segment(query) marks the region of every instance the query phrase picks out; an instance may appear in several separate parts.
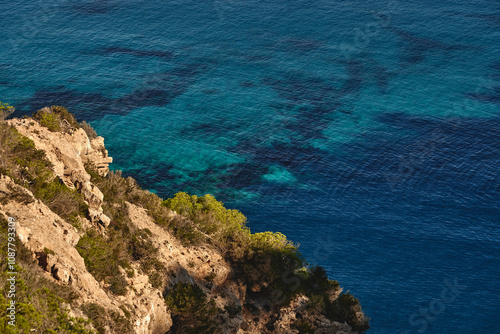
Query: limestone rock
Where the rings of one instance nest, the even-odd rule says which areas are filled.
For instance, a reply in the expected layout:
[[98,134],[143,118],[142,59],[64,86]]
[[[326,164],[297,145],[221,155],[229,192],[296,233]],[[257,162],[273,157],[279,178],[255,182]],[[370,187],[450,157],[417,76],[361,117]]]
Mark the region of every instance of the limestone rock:
[[0,213],[7,217],[7,212],[15,217],[17,224],[17,232],[19,240],[31,251],[41,267],[56,280],[72,285],[80,295],[83,300],[90,302],[96,302],[107,307],[114,307],[105,292],[100,288],[98,283],[85,267],[84,261],[74,246],[80,238],[76,229],[53,212],[42,202],[34,198],[32,193],[20,186],[15,184],[8,176],[0,176],[0,190],[8,194],[14,191],[24,191],[33,198],[33,202],[21,205],[13,200],[0,205]]
[[9,121],[21,134],[33,140],[37,149],[45,151],[47,158],[53,165],[53,169],[55,173],[68,187],[77,189],[82,195],[84,199],[88,204],[90,209],[90,213],[89,217],[92,222],[107,227],[110,222],[109,217],[105,216],[102,210],[103,194],[96,186],[92,184],[90,175],[86,172],[85,164],[91,163],[97,168],[100,175],[105,176],[109,171],[109,164],[112,160],[104,146],[104,139],[100,137],[90,140],[84,130],[80,128],[71,133],[65,132],[52,132],[38,123],[30,119],[14,119]]

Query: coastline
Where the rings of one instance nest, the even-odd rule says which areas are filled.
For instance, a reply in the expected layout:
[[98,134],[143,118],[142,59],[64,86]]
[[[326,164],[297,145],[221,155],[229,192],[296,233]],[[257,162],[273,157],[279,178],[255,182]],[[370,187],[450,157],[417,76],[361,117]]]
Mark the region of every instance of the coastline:
[[77,122],[65,108],[52,106],[39,111],[31,118],[9,120],[1,125],[3,133],[10,132],[10,139],[3,135],[2,144],[8,152],[0,184],[4,196],[0,204],[0,211],[5,217],[14,216],[18,225],[18,237],[27,254],[25,259],[34,272],[41,272],[44,279],[75,294],[64,312],[72,324],[82,323],[85,330],[107,333],[121,332],[148,333],[196,331],[210,333],[267,333],[311,331],[315,333],[352,333],[366,330],[369,326],[357,300],[348,293],[343,293],[337,282],[329,279],[322,267],[309,267],[294,244],[280,233],[265,232],[252,234],[246,225],[246,218],[238,210],[228,210],[210,194],[200,197],[179,193],[171,199],[163,200],[151,192],[144,190],[131,178],[109,170],[110,158],[101,138],[86,124]]

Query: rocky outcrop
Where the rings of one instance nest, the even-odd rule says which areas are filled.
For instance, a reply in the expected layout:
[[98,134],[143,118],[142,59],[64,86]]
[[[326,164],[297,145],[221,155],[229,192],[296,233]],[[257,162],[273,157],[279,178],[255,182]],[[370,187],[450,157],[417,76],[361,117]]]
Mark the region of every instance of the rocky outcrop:
[[[10,199],[0,201],[0,215],[16,217],[18,238],[25,245],[47,277],[59,284],[70,286],[77,292],[78,298],[71,312],[84,317],[78,305],[94,303],[128,318],[135,334],[163,334],[168,332],[173,326],[172,314],[165,304],[164,290],[153,287],[150,278],[142,269],[139,262],[133,262],[127,272],[121,269],[129,287],[124,295],[116,295],[107,290],[104,281],[98,282],[90,273],[76,247],[83,233],[57,215],[25,188],[16,184],[7,176],[1,175],[0,180],[0,197]],[[308,298],[300,295],[287,306],[277,310],[268,307],[266,301],[251,297],[265,286],[256,284],[248,286],[244,279],[236,277],[235,271],[218,250],[208,245],[186,247],[166,229],[156,224],[145,209],[126,201],[126,216],[137,230],[148,231],[152,245],[159,251],[154,257],[165,269],[166,290],[181,282],[195,284],[222,310],[230,308],[241,311],[222,313],[222,333],[300,333],[296,324],[306,317],[311,325],[310,329],[314,334],[333,333],[346,334],[353,333],[348,325],[331,321],[308,307]],[[9,122],[23,135],[33,140],[38,149],[45,151],[48,160],[52,163],[54,172],[63,183],[81,193],[89,208],[89,221],[84,224],[104,234],[111,220],[103,212],[103,194],[92,181],[85,167],[88,163],[95,167],[101,176],[108,175],[111,160],[104,146],[104,139],[100,137],[90,140],[83,129],[72,129],[65,132],[52,132],[31,119],[14,119]],[[176,212],[170,212],[171,218],[176,218]]]
[[53,212],[44,204],[33,196],[31,192],[23,187],[15,184],[8,176],[0,176],[0,192],[8,197],[13,198],[15,193],[24,193],[31,201],[22,205],[15,201],[9,201],[0,205],[0,212],[6,216],[11,215],[17,218],[17,232],[19,240],[30,250],[42,269],[55,280],[73,286],[80,295],[83,302],[97,302],[107,307],[113,306],[111,301],[95,279],[87,270],[83,259],[75,248],[80,237],[75,227],[66,222]]
[[16,193],[23,193],[25,203],[21,204],[15,201],[8,201],[0,205],[0,213],[6,217],[15,215],[17,222],[17,232],[19,240],[32,252],[34,258],[45,272],[47,276],[61,283],[73,287],[79,296],[79,304],[94,303],[123,314],[118,306],[129,304],[134,310],[132,321],[136,333],[147,334],[156,334],[165,333],[170,327],[172,323],[170,316],[166,310],[161,292],[152,288],[148,281],[148,277],[139,273],[131,280],[131,284],[134,288],[127,296],[116,296],[108,294],[103,290],[103,286],[87,271],[84,261],[75,247],[80,237],[75,227],[66,222],[54,213],[44,204],[35,198],[31,192],[23,187],[15,184],[9,177],[1,175],[0,180],[0,193],[7,198],[14,198]]
[[45,151],[47,159],[53,164],[53,169],[56,175],[70,188],[75,188],[82,194],[84,199],[89,206],[89,215],[91,222],[99,224],[104,227],[109,226],[110,220],[103,212],[102,208],[103,198],[103,194],[96,186],[92,184],[90,175],[86,172],[85,165],[90,163],[97,169],[101,176],[105,176],[109,171],[109,164],[112,163],[112,158],[108,156],[108,152],[105,148],[104,143],[104,138],[100,137],[90,140],[83,129],[79,129],[63,132],[53,132],[31,119],[15,119],[9,121],[21,134],[33,140],[37,149]]

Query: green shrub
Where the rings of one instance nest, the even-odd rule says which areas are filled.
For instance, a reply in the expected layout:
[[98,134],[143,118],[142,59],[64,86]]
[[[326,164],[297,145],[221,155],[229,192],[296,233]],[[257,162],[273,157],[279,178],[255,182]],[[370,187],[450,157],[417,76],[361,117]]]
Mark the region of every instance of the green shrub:
[[132,256],[134,260],[147,260],[148,257],[153,255],[157,253],[158,249],[154,246],[148,235],[144,232],[138,230],[131,238],[129,242],[129,249]]
[[134,277],[135,275],[135,271],[132,269],[125,269],[127,274],[127,277],[130,278]]
[[123,311],[126,318],[129,319],[131,317],[131,313],[130,312],[127,308],[126,306],[122,305],[120,305],[119,308]]
[[276,252],[284,254],[293,254],[297,252],[297,246],[296,246],[286,238],[286,236],[281,233],[277,232],[264,232],[260,233],[256,233],[251,235],[250,240],[250,248],[257,252],[268,253],[272,253]]
[[54,251],[50,249],[45,247],[44,249],[44,253],[47,255],[55,255],[55,252]]
[[177,283],[167,294],[165,298],[166,304],[172,312],[173,316],[173,326],[171,330],[174,333],[187,333],[191,334],[204,333],[221,333],[221,329],[218,322],[218,316],[223,312],[215,304],[214,300],[207,300],[207,297],[203,290],[196,285],[184,283]]
[[205,279],[205,280],[209,282],[213,282],[214,278],[215,280],[216,274],[213,272],[203,278]]
[[47,127],[50,131],[54,132],[58,132],[62,130],[66,131],[71,130],[78,129],[80,126],[72,114],[68,112],[66,108],[59,106],[52,106],[49,108],[44,108],[38,111],[33,114],[33,119],[38,120],[41,126]]
[[108,241],[102,236],[90,230],[88,233],[81,237],[76,247],[78,251],[83,258],[87,269],[98,281],[102,281],[107,277],[113,277],[119,270],[118,260],[116,255],[113,251],[113,247],[109,247]]
[[160,273],[156,272],[154,272],[148,276],[149,281],[153,287],[159,289],[163,287],[164,281],[163,277]]
[[16,109],[7,103],[2,103],[0,100],[0,121],[3,121],[9,117],[15,110]]
[[65,107],[59,106],[51,106],[51,110],[56,114],[63,120],[66,120],[72,127],[76,129],[80,127],[79,123],[76,120],[73,114],[70,113]]
[[91,180],[94,184],[98,184],[103,181],[104,177],[101,176],[94,162],[90,161],[89,161],[84,164],[84,167],[87,173],[91,176]]
[[313,334],[314,332],[312,325],[307,319],[298,319],[300,320],[296,320],[293,324],[293,328],[294,326],[299,332],[299,334]]
[[102,334],[106,333],[106,327],[109,327],[112,333],[133,333],[133,328],[131,324],[128,319],[122,316],[116,311],[107,310],[101,306],[97,304],[93,303],[85,304],[80,307],[84,313],[92,322],[98,333]]
[[127,294],[127,290],[128,284],[125,278],[121,275],[114,275],[109,281],[110,284],[109,289],[113,294],[122,296]]
[[122,244],[123,240],[108,240],[102,236],[91,230],[80,239],[76,248],[84,260],[87,270],[99,281],[104,281],[109,283],[109,290],[116,295],[125,295],[127,290],[127,283],[120,271],[119,267],[128,267],[129,263],[127,257],[127,253],[123,251]]
[[163,272],[167,270],[164,266],[157,258],[153,257],[150,257],[147,259],[141,262],[141,268],[145,273],[149,273],[153,271],[159,272]]
[[195,195],[191,196],[183,192],[179,192],[172,198],[164,201],[164,205],[181,215],[186,216],[193,220],[204,233],[211,234],[218,234],[222,237],[231,237],[235,233],[240,233],[245,236],[248,235],[248,228],[246,228],[246,217],[237,210],[229,210],[224,207],[222,202],[217,201],[213,196],[208,194],[202,197],[199,197]]
[[0,193],[0,204],[6,204],[11,201],[14,201],[21,204],[28,204],[34,202],[34,199],[30,195],[25,192],[20,190],[19,188],[8,185],[8,189],[10,190],[10,194],[4,193]]
[[186,216],[193,223],[187,224],[181,220],[174,221],[173,227],[177,237],[183,240],[189,240],[194,239],[195,243],[204,242],[203,234],[208,235],[208,240],[224,254],[233,257],[242,257],[250,234],[249,230],[246,226],[246,217],[237,210],[229,210],[224,207],[222,202],[217,201],[213,196],[208,194],[202,197],[199,197],[195,195],[191,196],[183,192],[178,192],[175,197],[162,202],[165,206],[181,215]]
[[55,114],[46,112],[44,112],[39,115],[39,119],[40,125],[41,125],[47,128],[51,131],[53,132],[57,132],[61,131],[61,120],[59,116]]
[[[148,275],[149,281],[153,287],[159,289],[163,287],[165,281],[166,275],[166,269],[164,265],[155,257],[149,257],[142,260],[141,263],[141,270]],[[157,254],[156,251],[152,256]]]
[[307,293],[322,293],[326,291],[334,291],[334,292],[339,290],[339,283],[336,281],[330,280],[327,275],[326,270],[322,267],[316,266],[311,268],[308,275],[307,279],[304,281],[305,289]]
[[181,215],[185,215],[191,218],[195,218],[198,212],[203,209],[202,205],[197,201],[198,197],[195,195],[191,196],[184,192],[180,192],[175,195],[175,198],[167,199],[164,203],[167,207]]
[[36,184],[35,183],[34,196],[46,203],[51,209],[53,211],[66,220],[71,222],[73,217],[78,216],[86,217],[88,214],[88,205],[83,199],[82,195],[75,190],[69,188],[65,185],[61,183],[56,179],[51,180],[53,181]]

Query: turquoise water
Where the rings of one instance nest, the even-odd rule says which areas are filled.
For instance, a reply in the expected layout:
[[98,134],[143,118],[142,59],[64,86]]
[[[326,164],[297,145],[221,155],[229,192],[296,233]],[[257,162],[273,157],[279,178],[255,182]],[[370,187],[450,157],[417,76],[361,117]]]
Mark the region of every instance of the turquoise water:
[[106,145],[115,160],[114,166],[165,198],[183,190],[195,194],[213,193],[230,207],[239,209],[248,217],[253,231],[279,230],[298,243],[310,263],[324,266],[330,275],[359,298],[366,313],[372,318],[370,333],[500,333],[497,311],[500,300],[499,172],[500,160],[500,3],[493,1],[293,1],[220,0],[212,1],[31,1],[9,2],[1,0],[0,99],[16,105],[18,117],[50,104],[64,105],[80,119],[89,121],[106,140]]

